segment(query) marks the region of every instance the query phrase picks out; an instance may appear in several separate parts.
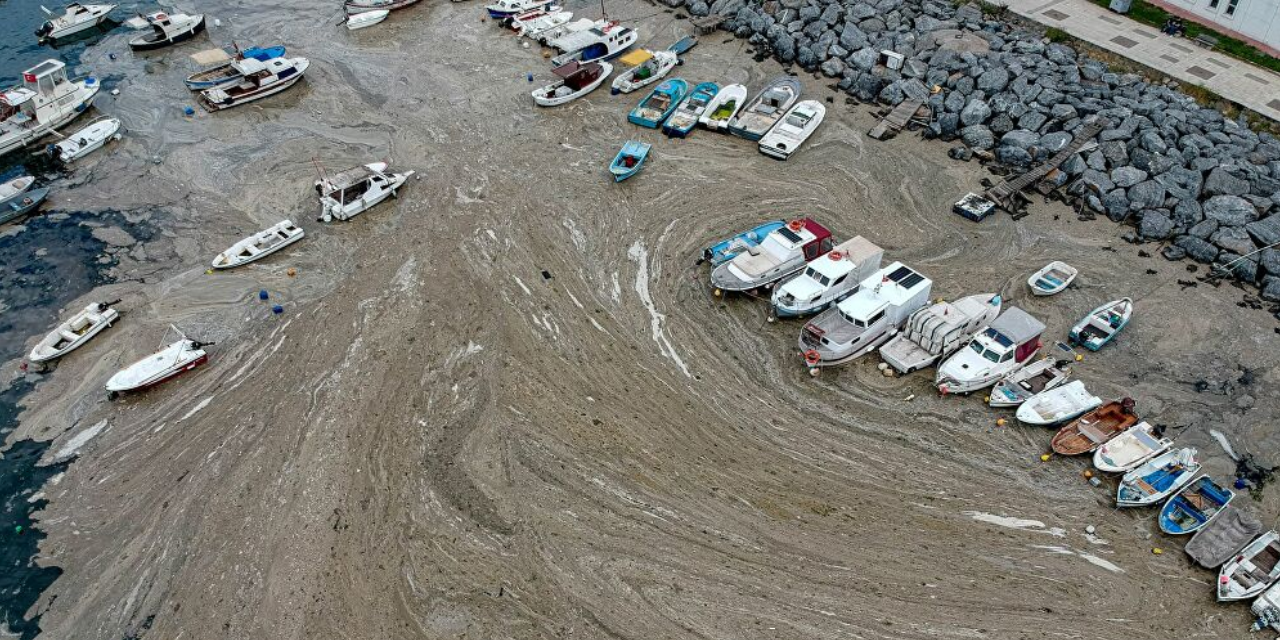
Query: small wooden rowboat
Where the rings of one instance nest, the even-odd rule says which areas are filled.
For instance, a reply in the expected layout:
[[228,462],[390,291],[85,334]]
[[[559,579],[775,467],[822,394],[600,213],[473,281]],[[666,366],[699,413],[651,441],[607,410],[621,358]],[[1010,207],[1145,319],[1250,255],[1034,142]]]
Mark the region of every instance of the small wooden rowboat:
[[119,313],[110,307],[120,301],[116,300],[111,302],[101,303],[91,303],[54,329],[32,349],[28,357],[29,361],[36,364],[55,360],[82,346],[99,333],[112,325],[119,317]]
[[1066,382],[1070,374],[1070,369],[1062,362],[1047,357],[1030,364],[1016,371],[996,384],[989,397],[989,405],[994,408],[1019,406],[1032,397],[1043,392],[1050,390]]
[[1062,261],[1053,261],[1032,275],[1028,280],[1028,284],[1035,296],[1049,296],[1059,293],[1069,286],[1078,274],[1078,270]]
[[1159,528],[1169,535],[1179,535],[1192,533],[1204,527],[1221,513],[1234,497],[1234,493],[1230,490],[1218,485],[1208,476],[1201,476],[1185,487],[1165,504],[1159,516]]
[[610,166],[610,171],[616,182],[620,182],[634,175],[640,171],[651,148],[650,144],[632,140],[625,143],[613,160]]
[[304,230],[288,220],[284,220],[263,231],[257,233],[238,242],[217,256],[212,263],[214,269],[228,269],[245,265],[268,256],[302,239],[305,234]]
[[345,21],[348,30],[353,31],[373,26],[385,20],[389,15],[390,11],[386,9],[366,11],[349,15]]
[[1054,452],[1066,456],[1078,455],[1091,452],[1137,423],[1138,417],[1133,414],[1134,403],[1132,399],[1126,398],[1120,401],[1112,401],[1079,418],[1061,429],[1052,439],[1051,447]]

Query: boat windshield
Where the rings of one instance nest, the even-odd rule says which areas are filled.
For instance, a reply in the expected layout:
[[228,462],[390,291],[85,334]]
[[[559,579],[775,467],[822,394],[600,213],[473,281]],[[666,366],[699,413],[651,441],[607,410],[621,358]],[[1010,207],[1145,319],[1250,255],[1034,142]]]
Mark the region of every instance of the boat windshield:
[[806,269],[805,274],[808,278],[819,283],[824,287],[826,287],[830,284],[830,280],[828,277],[821,274],[811,267]]
[[786,123],[790,126],[803,129],[811,119],[811,114],[806,112],[796,111],[789,115],[786,119]]
[[778,262],[783,262],[790,256],[791,252],[778,240],[777,236],[770,234],[763,242],[758,245],[759,248],[767,253]]
[[998,344],[1004,347],[1012,346],[1012,342],[1010,339],[999,332],[991,328],[987,328],[983,335]]

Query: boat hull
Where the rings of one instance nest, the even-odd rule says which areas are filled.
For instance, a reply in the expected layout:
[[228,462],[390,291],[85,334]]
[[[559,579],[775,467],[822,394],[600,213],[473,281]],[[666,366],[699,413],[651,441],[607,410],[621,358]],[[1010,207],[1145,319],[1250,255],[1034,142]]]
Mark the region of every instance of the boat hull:
[[190,40],[205,30],[205,16],[201,15],[199,19],[191,28],[187,30],[164,39],[156,40],[148,40],[144,37],[135,38],[129,41],[130,48],[135,51],[146,51],[159,49]]
[[100,86],[95,80],[90,94],[72,109],[53,121],[25,132],[20,136],[13,137],[0,143],[0,156],[29,146],[41,140],[57,129],[67,125],[90,109],[100,90]]
[[219,270],[228,270],[247,265],[263,259],[299,241],[305,237],[305,233],[298,233],[281,242],[246,259],[221,261],[222,258],[236,248],[236,246],[221,254],[211,264],[212,268]]
[[418,2],[421,0],[400,0],[390,3],[349,2],[344,5],[347,13],[352,14],[378,10],[383,10],[392,11],[405,8]]
[[[43,203],[49,191],[48,187],[32,190],[12,201],[0,209],[0,225],[22,217],[36,210]],[[29,199],[29,203],[25,202]]]
[[[103,320],[91,327],[76,340],[61,349],[44,354],[38,354],[35,349],[28,355],[28,361],[34,364],[40,364],[58,359],[81,347],[94,337],[106,329],[111,327],[119,317],[119,313],[113,309],[108,308],[102,312]],[[55,331],[62,329],[61,324]]]
[[110,20],[109,14],[103,14],[95,19],[53,31],[39,38],[41,42],[55,41],[65,39],[69,37],[84,33],[86,31],[99,27]]
[[214,112],[229,109],[274,95],[290,88],[303,78],[303,74],[297,74],[282,82],[230,102],[214,102],[201,95],[201,103],[207,110]]
[[209,359],[206,353],[180,366],[169,369],[139,384],[132,386],[113,386],[108,383],[107,390],[111,393],[136,392],[145,390],[163,383],[206,363]]

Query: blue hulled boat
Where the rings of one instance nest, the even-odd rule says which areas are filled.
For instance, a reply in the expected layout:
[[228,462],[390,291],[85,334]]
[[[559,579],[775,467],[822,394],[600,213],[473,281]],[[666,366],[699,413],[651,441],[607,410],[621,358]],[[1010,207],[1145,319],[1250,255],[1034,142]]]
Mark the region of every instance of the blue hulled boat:
[[1188,485],[1167,502],[1162,509],[1159,516],[1159,526],[1162,531],[1171,535],[1189,534],[1202,528],[1221,512],[1234,497],[1233,492],[1216,484],[1209,476],[1201,476]]
[[719,91],[719,85],[712,82],[705,82],[696,85],[685,100],[681,102],[673,115],[664,123],[663,130],[668,136],[684,138],[698,123],[700,117],[704,114],[709,103]]
[[678,78],[672,78],[662,82],[635,108],[628,114],[628,120],[635,124],[650,128],[657,129],[676,108],[688,93],[688,84],[685,80]]
[[632,140],[625,143],[610,165],[610,171],[616,182],[620,182],[634,175],[639,172],[651,148],[650,144]]
[[730,238],[723,240],[704,249],[703,259],[709,262],[714,267],[733,259],[738,253],[751,247],[755,247],[771,233],[782,227],[786,223],[782,220],[775,220],[764,223]]

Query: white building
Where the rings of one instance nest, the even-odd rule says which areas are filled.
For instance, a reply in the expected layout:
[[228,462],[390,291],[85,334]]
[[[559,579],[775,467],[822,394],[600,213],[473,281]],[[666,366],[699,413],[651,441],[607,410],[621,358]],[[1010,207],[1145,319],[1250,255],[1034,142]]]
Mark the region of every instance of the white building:
[[1280,55],[1280,0],[1149,0],[1154,4],[1179,15],[1217,30],[1250,42],[1273,56]]

